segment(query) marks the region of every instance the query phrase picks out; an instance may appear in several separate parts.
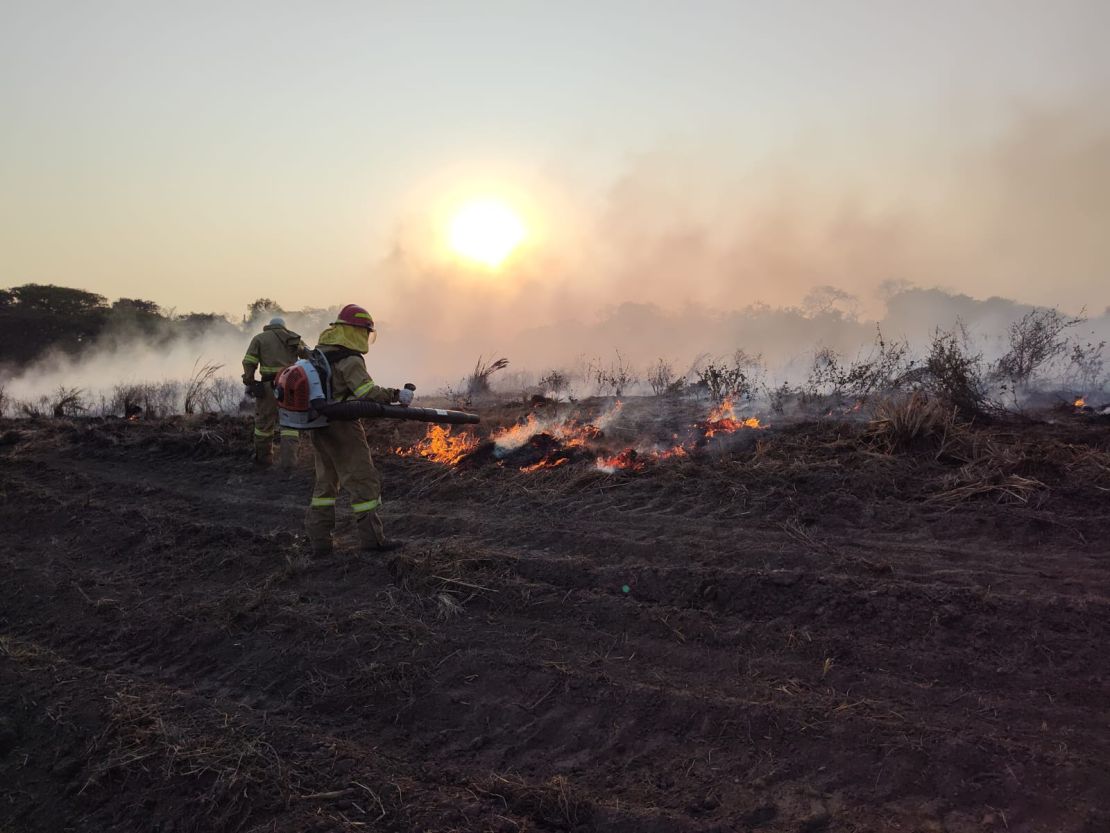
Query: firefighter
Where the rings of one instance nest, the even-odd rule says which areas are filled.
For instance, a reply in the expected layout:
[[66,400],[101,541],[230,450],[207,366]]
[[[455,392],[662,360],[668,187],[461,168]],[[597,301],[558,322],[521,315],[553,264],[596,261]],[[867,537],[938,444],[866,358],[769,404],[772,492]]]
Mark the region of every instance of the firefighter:
[[[252,338],[243,359],[243,382],[256,402],[253,440],[255,464],[261,467],[271,466],[273,437],[278,425],[277,403],[274,394],[274,379],[283,368],[292,364],[299,358],[308,354],[300,336],[287,329],[282,318],[275,316],[263,330]],[[296,444],[299,436],[297,431],[283,428],[280,433],[281,467],[287,471],[293,467]],[[255,381],[256,370],[260,373],[261,381]]]
[[[315,557],[331,554],[336,501],[340,487],[348,492],[362,551],[378,553],[399,549],[403,543],[386,538],[379,512],[381,504],[381,478],[372,460],[362,423],[355,421],[334,421],[311,432],[314,454],[316,479],[310,505],[306,514],[306,529]],[[326,355],[331,371],[331,394],[333,400],[362,399],[382,403],[398,403],[407,407],[413,400],[413,390],[381,387],[374,382],[367,371],[364,357],[376,336],[372,316],[360,306],[349,304],[341,310],[335,322],[321,334],[317,348]]]

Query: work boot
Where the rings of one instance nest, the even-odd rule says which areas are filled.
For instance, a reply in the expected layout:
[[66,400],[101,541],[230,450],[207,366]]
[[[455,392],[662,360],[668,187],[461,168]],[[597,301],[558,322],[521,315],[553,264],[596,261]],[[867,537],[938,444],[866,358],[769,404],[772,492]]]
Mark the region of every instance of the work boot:
[[377,511],[367,511],[356,516],[356,525],[360,541],[360,547],[363,552],[373,554],[380,554],[401,549],[404,545],[402,541],[386,538],[381,518]]
[[324,541],[315,541],[311,542],[311,553],[313,559],[322,559],[330,557],[334,551],[331,539]]

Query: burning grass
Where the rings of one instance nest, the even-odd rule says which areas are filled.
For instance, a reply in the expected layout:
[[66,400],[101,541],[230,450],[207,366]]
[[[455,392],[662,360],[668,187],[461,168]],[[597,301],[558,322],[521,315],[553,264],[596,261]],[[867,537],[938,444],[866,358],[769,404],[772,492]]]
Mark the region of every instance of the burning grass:
[[452,466],[456,465],[475,450],[479,444],[478,438],[466,431],[462,431],[458,434],[452,434],[451,426],[430,425],[423,439],[408,447],[399,447],[394,450],[399,456],[418,457]]
[[740,419],[735,413],[734,402],[732,398],[726,398],[722,403],[713,409],[705,421],[699,425],[704,431],[706,439],[722,434],[729,434],[744,429],[758,429],[763,427],[758,418],[752,417]]
[[[395,449],[402,456],[417,456],[451,466],[487,463],[514,468],[526,474],[563,467],[575,463],[592,463],[597,470],[607,473],[644,470],[649,464],[692,455],[705,448],[711,440],[719,444],[729,435],[765,428],[758,418],[738,416],[732,401],[726,399],[701,419],[681,418],[679,431],[670,431],[665,440],[651,438],[637,421],[638,417],[627,413],[621,401],[617,400],[593,417],[576,416],[560,419],[552,415],[529,413],[524,419],[494,430],[485,441],[468,432],[452,437],[448,430],[433,426],[421,440],[409,446]],[[650,429],[658,435],[659,419]],[[621,438],[628,435],[636,438],[631,442]]]

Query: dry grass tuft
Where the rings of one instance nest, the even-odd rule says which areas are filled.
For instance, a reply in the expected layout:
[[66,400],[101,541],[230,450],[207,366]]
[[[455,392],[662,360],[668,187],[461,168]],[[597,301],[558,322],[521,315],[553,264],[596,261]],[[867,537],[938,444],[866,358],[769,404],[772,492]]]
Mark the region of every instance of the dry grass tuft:
[[593,815],[593,805],[587,800],[579,797],[569,780],[563,776],[557,775],[541,783],[530,783],[520,776],[494,774],[480,783],[472,784],[476,792],[495,798],[517,813],[529,815],[541,825],[553,826],[557,829],[574,829],[589,822]]
[[948,482],[950,487],[929,497],[927,501],[935,503],[953,503],[979,496],[990,495],[1000,502],[1027,504],[1037,496],[1048,493],[1048,486],[1039,480],[1014,474],[1006,474],[995,468],[972,464],[962,468]]
[[246,819],[259,796],[292,796],[304,775],[286,764],[264,733],[235,714],[225,713],[182,693],[140,683],[129,683],[108,697],[110,726],[89,751],[98,757],[94,780],[116,771],[159,767],[165,776],[197,779],[208,787],[196,796],[199,811],[221,820],[216,827],[235,829],[235,819]]
[[6,635],[0,635],[0,655],[17,663],[30,666],[51,666],[61,662],[61,658],[51,650],[34,642],[20,639]]
[[876,406],[874,417],[869,424],[866,436],[873,448],[887,454],[921,448],[928,445],[943,449],[951,436],[960,429],[955,412],[919,390],[910,395],[885,399]]

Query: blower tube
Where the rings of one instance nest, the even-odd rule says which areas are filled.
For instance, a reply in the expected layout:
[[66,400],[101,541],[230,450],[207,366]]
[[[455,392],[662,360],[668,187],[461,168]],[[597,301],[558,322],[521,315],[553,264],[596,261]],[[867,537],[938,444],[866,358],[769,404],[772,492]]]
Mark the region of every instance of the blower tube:
[[323,406],[316,409],[330,421],[348,421],[358,419],[386,418],[446,424],[476,424],[480,422],[480,415],[471,413],[452,410],[381,404],[362,400],[352,400]]
[[[352,400],[318,407],[317,410],[329,420],[346,421],[363,418],[388,418],[444,424],[476,424],[480,422],[479,415],[460,411],[429,408],[415,408],[406,406],[382,404],[361,400]],[[415,385],[408,383],[404,388],[415,392]]]

